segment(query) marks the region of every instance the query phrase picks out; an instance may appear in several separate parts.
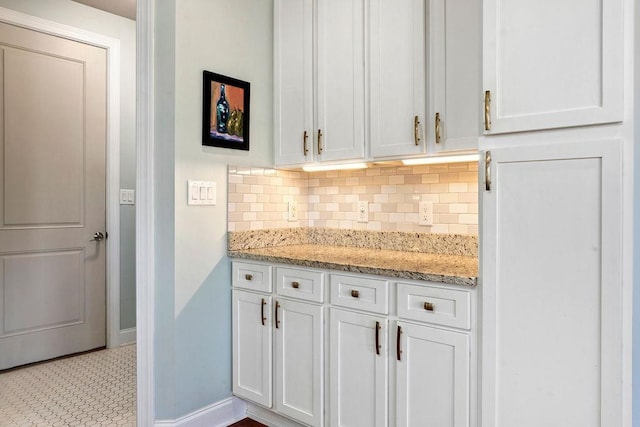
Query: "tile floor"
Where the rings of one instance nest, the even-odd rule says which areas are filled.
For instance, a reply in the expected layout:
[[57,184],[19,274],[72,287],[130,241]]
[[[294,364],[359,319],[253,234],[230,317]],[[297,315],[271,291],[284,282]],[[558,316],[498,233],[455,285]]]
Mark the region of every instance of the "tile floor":
[[136,426],[136,348],[134,344],[119,348],[96,351],[73,357],[65,358],[12,370],[0,374],[0,426]]

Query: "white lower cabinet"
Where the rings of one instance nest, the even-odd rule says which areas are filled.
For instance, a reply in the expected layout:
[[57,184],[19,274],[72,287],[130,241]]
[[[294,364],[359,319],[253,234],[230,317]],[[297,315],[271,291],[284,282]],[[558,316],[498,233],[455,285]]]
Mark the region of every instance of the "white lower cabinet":
[[276,376],[276,397],[275,406],[278,411],[283,414],[312,426],[323,426],[323,362],[324,358],[323,339],[323,306],[283,299],[277,299],[275,312],[276,320],[275,326],[276,362],[275,370]]
[[398,321],[396,331],[396,418],[398,427],[428,426],[449,427],[468,427],[470,422],[470,340],[468,334],[450,331]]
[[[475,365],[472,360],[475,324],[475,291],[416,281],[397,282],[393,279],[368,275],[336,273],[325,270],[234,261],[234,269],[244,273],[234,275],[233,304],[233,394],[268,409],[254,407],[275,425],[293,425],[292,420],[310,427],[476,427],[474,407]],[[273,289],[273,292],[240,289],[249,273],[264,270],[272,273],[261,277],[261,289]]]
[[337,427],[382,427],[388,425],[388,353],[387,348],[388,322],[386,317],[361,314],[339,309],[332,308],[330,319],[330,345],[331,349],[330,360],[330,425]]
[[271,296],[233,289],[232,293],[233,339],[233,393],[237,396],[247,399],[267,407],[272,407],[272,331],[270,319]]

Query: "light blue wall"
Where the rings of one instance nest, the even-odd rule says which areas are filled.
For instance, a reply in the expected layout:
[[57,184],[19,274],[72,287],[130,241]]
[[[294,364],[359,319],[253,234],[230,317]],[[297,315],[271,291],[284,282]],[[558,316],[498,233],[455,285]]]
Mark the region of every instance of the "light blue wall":
[[[231,305],[230,262],[226,255],[227,207],[227,164],[272,166],[273,162],[273,0],[157,0],[156,5],[156,176],[156,321],[155,328],[156,420],[172,420],[231,396]],[[251,82],[250,152],[201,146],[202,93],[202,70],[208,70]],[[188,179],[215,181],[217,185],[216,206],[187,206],[187,190]]]
[[[135,91],[136,25],[134,21],[68,0],[0,0],[0,7],[6,8],[51,21],[71,26],[107,36],[120,40],[121,67],[120,82],[121,111],[120,116],[120,188],[135,189],[136,169],[135,146]],[[120,211],[120,317],[121,329],[125,329],[135,327],[136,308],[135,293],[135,206],[121,206]]]

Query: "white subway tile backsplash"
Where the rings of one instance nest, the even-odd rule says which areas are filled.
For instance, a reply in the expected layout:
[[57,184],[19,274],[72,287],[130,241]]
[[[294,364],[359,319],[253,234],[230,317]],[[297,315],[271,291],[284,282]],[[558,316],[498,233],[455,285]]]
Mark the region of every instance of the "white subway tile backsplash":
[[[306,173],[301,171],[289,171],[259,168],[229,167],[228,192],[229,207],[228,218],[230,232],[265,228],[317,227],[361,230],[448,233],[478,235],[478,186],[477,163],[451,164],[389,167],[376,167],[359,170],[353,170]],[[418,205],[421,200],[434,202],[434,223],[431,227],[418,225]],[[369,201],[369,223],[357,223],[357,201]],[[298,208],[298,221],[288,222],[288,201],[296,201]]]

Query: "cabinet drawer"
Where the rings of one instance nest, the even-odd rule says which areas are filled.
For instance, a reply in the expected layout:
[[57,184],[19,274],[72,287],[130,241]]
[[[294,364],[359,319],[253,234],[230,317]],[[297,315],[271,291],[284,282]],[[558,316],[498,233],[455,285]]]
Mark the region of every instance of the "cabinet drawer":
[[281,267],[276,267],[276,280],[277,294],[315,302],[323,302],[324,298],[324,287],[323,285],[324,273],[318,271],[297,269]]
[[232,262],[232,283],[234,287],[269,293],[272,291],[271,266],[262,264],[257,264],[241,262]]
[[407,319],[466,329],[470,329],[470,292],[398,283],[397,288],[398,296],[397,300],[398,306],[398,316]]
[[388,314],[388,296],[389,282],[385,280],[378,280],[351,276],[337,275],[331,275],[330,279],[331,287],[331,304],[338,306],[363,310],[383,314]]

